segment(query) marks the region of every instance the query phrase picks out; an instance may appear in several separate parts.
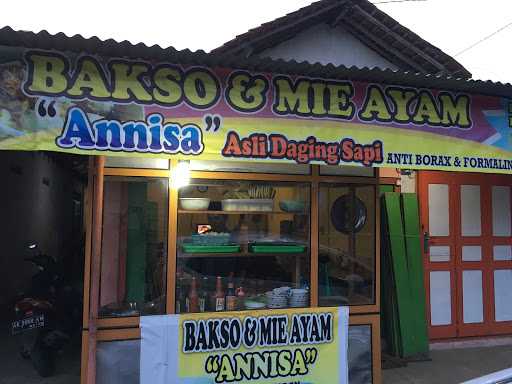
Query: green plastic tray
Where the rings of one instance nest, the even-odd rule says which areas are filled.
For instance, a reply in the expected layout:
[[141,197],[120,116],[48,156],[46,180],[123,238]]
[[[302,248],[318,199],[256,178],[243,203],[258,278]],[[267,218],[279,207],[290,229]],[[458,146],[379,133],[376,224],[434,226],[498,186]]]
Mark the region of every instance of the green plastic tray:
[[189,244],[183,244],[182,248],[185,253],[233,253],[240,252],[240,245],[211,245]]
[[305,251],[305,246],[301,245],[251,245],[250,248],[251,252],[256,253],[301,253]]

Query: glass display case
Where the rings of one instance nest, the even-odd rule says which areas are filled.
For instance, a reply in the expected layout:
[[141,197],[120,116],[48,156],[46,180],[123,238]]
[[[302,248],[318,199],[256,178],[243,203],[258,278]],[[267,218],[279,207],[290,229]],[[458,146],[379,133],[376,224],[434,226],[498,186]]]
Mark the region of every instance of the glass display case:
[[[378,173],[372,170],[332,169],[328,167],[256,163],[190,162],[185,183],[176,183],[179,162],[171,159],[168,169],[155,163],[148,169],[124,162],[109,161],[104,169],[98,272],[91,268],[91,293],[97,288],[98,298],[89,309],[97,308],[98,369],[103,372],[99,377],[110,381],[107,367],[116,363],[103,357],[115,354],[111,348],[128,345],[135,357],[140,336],[139,315],[202,312],[249,311],[264,309],[327,306],[350,306],[349,358],[350,380],[356,383],[378,382],[380,354],[379,259],[379,210],[376,190],[379,184]],[[89,226],[89,234],[96,228],[94,223]]]
[[196,180],[179,191],[177,272],[176,287],[176,312],[193,312],[295,307],[309,307],[310,277],[310,185],[303,183],[222,180]]

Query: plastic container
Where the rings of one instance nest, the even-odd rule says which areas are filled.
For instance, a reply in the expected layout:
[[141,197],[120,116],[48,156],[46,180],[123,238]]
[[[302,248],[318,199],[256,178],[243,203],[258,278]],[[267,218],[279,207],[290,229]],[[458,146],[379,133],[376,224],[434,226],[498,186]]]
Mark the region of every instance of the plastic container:
[[180,198],[179,201],[181,209],[186,210],[208,210],[209,205],[210,203],[210,199],[208,198]]
[[224,245],[232,243],[230,240],[230,233],[208,233],[206,234],[192,234],[191,239],[192,244],[199,245]]
[[241,211],[268,212],[273,211],[273,199],[226,199],[221,202],[223,211]]

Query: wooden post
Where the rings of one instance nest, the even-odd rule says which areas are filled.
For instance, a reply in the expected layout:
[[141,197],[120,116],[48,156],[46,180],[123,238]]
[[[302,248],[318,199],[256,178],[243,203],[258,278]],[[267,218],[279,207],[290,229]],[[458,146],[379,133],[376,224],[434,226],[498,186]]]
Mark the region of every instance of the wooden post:
[[[168,254],[167,265],[166,292],[167,301],[166,306],[166,314],[175,314],[175,293],[177,261],[177,242],[178,208],[178,190],[172,187],[171,179],[169,177],[169,190],[168,211],[169,215],[168,220],[168,245],[167,256]],[[171,172],[177,165],[178,161],[174,159],[170,161],[170,168]]]
[[319,166],[313,165],[312,168],[312,177],[310,203],[311,212],[310,213],[310,242],[311,246],[310,255],[310,305],[317,308],[319,300],[319,285],[318,271],[319,249],[319,202]]
[[90,278],[89,317],[88,325],[89,329],[87,372],[86,384],[95,384],[96,374],[96,358],[97,324],[99,300],[101,265],[101,250],[102,230],[103,208],[104,174],[104,163],[105,161],[103,156],[97,156],[95,163],[94,196],[93,201],[93,220],[92,233]]
[[87,376],[88,344],[89,309],[90,289],[91,248],[92,226],[92,222],[94,171],[94,157],[90,155],[88,165],[88,179],[84,202],[85,222],[85,228],[86,232],[85,241],[84,264],[84,278],[83,301],[83,326],[82,338],[81,379],[80,384],[86,384]]

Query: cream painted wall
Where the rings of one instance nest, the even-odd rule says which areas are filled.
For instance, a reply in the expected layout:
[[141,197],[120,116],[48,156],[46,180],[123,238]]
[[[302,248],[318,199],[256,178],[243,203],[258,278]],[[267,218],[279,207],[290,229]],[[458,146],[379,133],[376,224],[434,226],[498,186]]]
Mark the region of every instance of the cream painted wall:
[[268,49],[259,54],[260,57],[269,57],[275,59],[306,61],[313,63],[329,64],[372,68],[374,67],[387,68],[395,70],[399,68],[383,58],[377,53],[365,45],[355,37],[342,27],[331,27],[326,24],[318,24],[298,34],[292,38],[274,47]]

